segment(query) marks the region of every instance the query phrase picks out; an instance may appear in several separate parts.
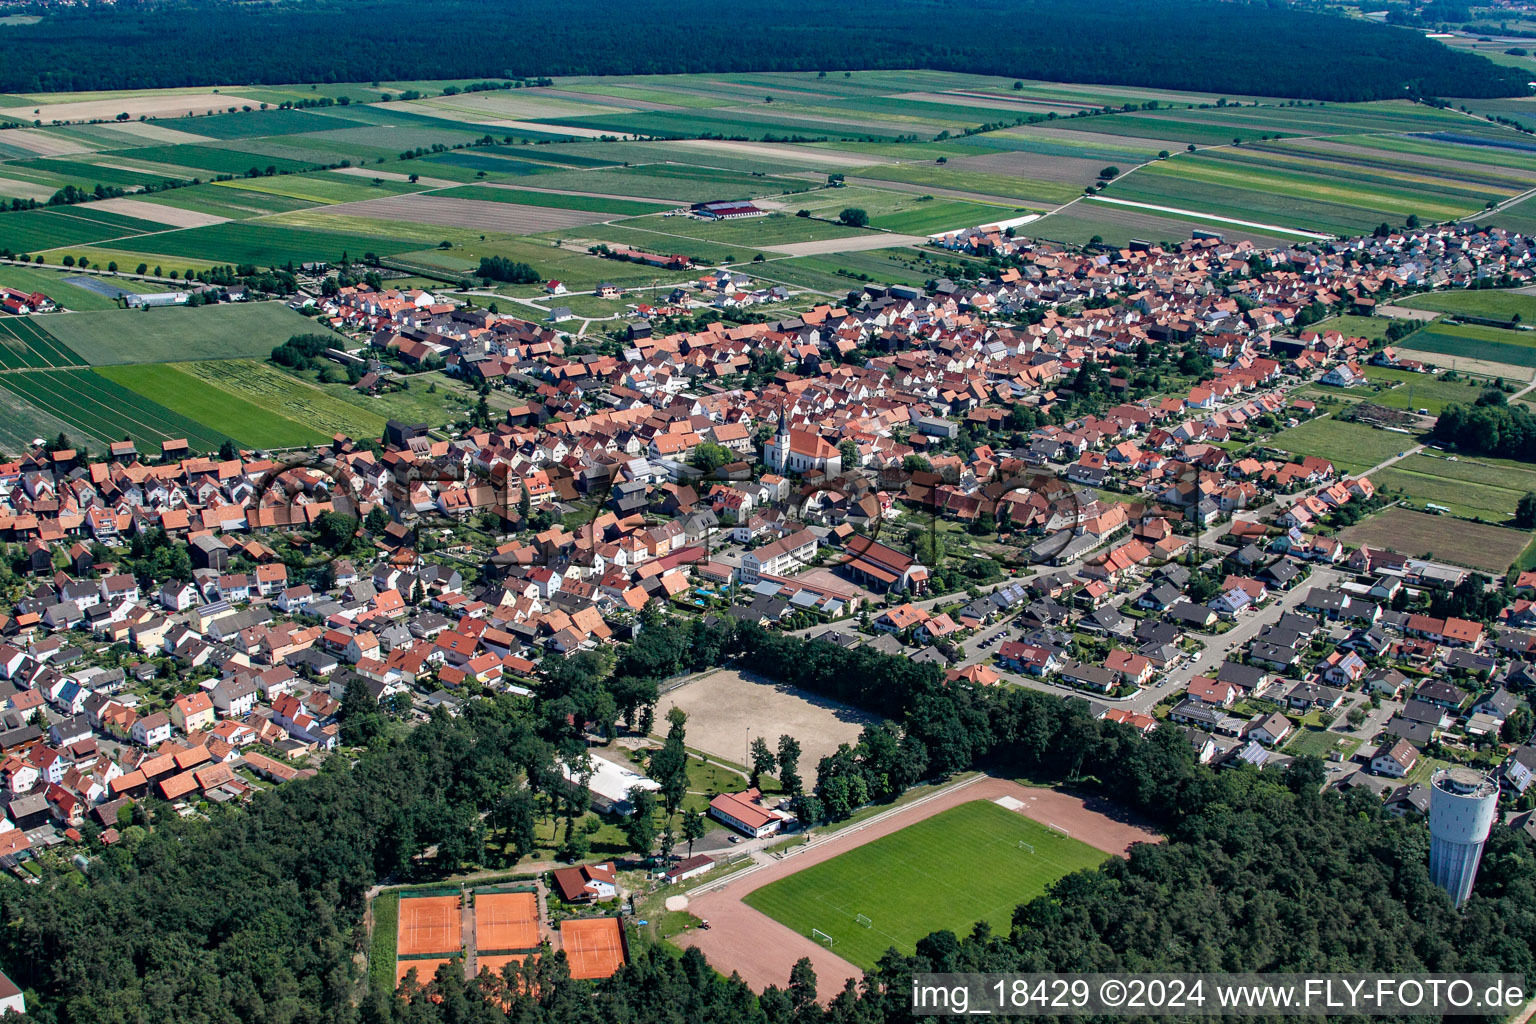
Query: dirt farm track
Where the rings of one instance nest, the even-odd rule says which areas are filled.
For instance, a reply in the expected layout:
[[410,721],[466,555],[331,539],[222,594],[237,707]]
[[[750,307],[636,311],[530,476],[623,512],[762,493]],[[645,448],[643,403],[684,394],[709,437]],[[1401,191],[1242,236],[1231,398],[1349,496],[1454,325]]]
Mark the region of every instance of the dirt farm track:
[[771,860],[690,895],[689,910],[712,926],[707,931],[695,930],[677,936],[674,942],[698,948],[722,971],[736,971],[757,991],[769,985],[785,986],[793,963],[803,957],[810,959],[817,976],[819,994],[824,1002],[839,993],[848,979],[861,979],[861,970],[817,943],[746,905],[742,898],[757,889],[963,803],[1008,798],[1019,802],[1018,811],[1037,822],[1061,827],[1074,838],[1103,851],[1123,856],[1133,843],[1162,841],[1156,833],[1130,820],[1130,816],[1103,801],[1084,798],[1051,789],[1027,787],[1007,780],[978,775],[833,835],[797,848],[781,860]]

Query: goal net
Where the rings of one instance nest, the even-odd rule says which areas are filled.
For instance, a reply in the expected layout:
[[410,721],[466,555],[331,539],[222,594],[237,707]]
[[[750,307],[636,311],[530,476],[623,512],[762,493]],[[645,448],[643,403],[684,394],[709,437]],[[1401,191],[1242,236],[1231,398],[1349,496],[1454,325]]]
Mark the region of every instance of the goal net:
[[1032,854],[1036,853],[1033,845],[1025,841],[1021,840],[1018,843],[1018,848]]
[[872,920],[867,916],[861,914],[856,916],[856,923],[866,928],[872,928]]
[[823,944],[830,948],[836,943],[829,934],[814,928],[811,931],[811,936],[813,940]]

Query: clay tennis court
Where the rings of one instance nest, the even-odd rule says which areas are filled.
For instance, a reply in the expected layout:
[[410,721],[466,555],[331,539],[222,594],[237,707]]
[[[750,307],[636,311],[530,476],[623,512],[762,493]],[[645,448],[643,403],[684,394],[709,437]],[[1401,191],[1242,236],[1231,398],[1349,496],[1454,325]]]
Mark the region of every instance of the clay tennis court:
[[460,896],[435,896],[431,897],[404,897],[400,900],[397,945],[397,956],[408,956],[424,954],[444,954],[456,952],[462,948],[462,930]]
[[1135,842],[1160,842],[1162,838],[1119,807],[1097,798],[1085,798],[1051,789],[1026,787],[1008,780],[983,776],[943,790],[922,802],[798,848],[796,853],[706,891],[690,894],[689,912],[710,923],[710,930],[693,930],[677,936],[673,942],[699,948],[722,974],[734,970],[757,992],[770,985],[785,986],[794,962],[808,957],[817,975],[819,996],[824,1003],[841,991],[846,980],[861,980],[863,971],[824,946],[746,905],[742,898],[765,885],[842,854],[953,807],[975,800],[991,800],[1107,853],[1123,856]]
[[[536,947],[539,941],[537,896],[530,892],[500,892],[496,893],[477,893],[475,901],[476,950],[528,950]],[[490,958],[481,956],[479,960],[483,964]]]
[[571,976],[578,979],[600,979],[610,977],[625,961],[619,922],[612,918],[561,921],[561,943],[570,964]]
[[432,981],[439,967],[444,964],[449,962],[449,958],[427,958],[425,959],[397,960],[397,988],[403,983],[407,974],[414,968],[417,972],[417,984],[424,986]]
[[489,970],[493,975],[499,976],[508,963],[521,964],[528,954],[500,954],[491,956],[478,955],[476,959],[477,967],[479,971]]

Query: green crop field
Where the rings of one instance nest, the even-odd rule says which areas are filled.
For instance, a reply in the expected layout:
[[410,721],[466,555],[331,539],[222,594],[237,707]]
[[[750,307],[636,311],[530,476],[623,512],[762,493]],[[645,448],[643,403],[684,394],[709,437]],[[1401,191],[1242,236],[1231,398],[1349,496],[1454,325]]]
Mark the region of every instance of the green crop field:
[[607,213],[623,216],[638,216],[666,209],[665,204],[592,196],[570,195],[510,188],[467,185],[433,191],[431,195],[442,198],[471,199],[537,207]]
[[[1380,391],[1353,389],[1347,394],[1384,407],[1413,411],[1423,407],[1431,415],[1438,415],[1446,405],[1454,403],[1472,404],[1487,386],[1487,381],[1477,378],[1461,378],[1452,382],[1430,374],[1370,367],[1367,371],[1367,377],[1385,389]],[[1329,393],[1338,395],[1337,389],[1324,389]]]
[[[352,402],[342,400],[270,364],[250,359],[227,359],[177,364],[176,369],[196,380],[201,387],[208,388],[261,411],[263,416],[284,419],[310,432],[309,440],[324,440],[340,432],[359,439],[380,437],[383,433],[386,417]],[[254,420],[242,425],[249,430],[259,429],[261,420]]]
[[1465,316],[1509,322],[1517,315],[1523,322],[1536,324],[1536,296],[1508,290],[1481,289],[1426,293],[1393,300],[1395,305],[1418,309],[1432,310]]
[[1083,186],[1091,183],[1093,177],[1087,174],[1082,181],[1069,183],[1030,179],[1018,175],[962,169],[954,165],[913,164],[880,165],[858,169],[853,173],[859,177],[955,190],[985,196],[992,196],[1021,201],[1039,206],[1066,202],[1080,193]]
[[316,165],[320,161],[303,161],[263,156],[215,145],[168,145],[146,147],[121,151],[120,155],[127,158],[183,165],[206,172],[230,174],[243,174],[252,169],[264,171],[271,166],[280,172],[300,170]]
[[142,396],[155,400],[181,414],[231,436],[242,445],[254,448],[289,447],[323,442],[332,436],[279,414],[273,406],[216,386],[187,369],[191,364],[156,363],[102,367],[101,375]]
[[946,199],[930,199],[901,212],[871,215],[870,226],[899,233],[930,234],[990,224],[1019,217],[1019,211],[1011,208]]
[[0,370],[77,366],[85,365],[84,360],[41,328],[31,318],[5,317],[0,320]]
[[[910,956],[918,940],[941,928],[965,935],[976,922],[986,920],[997,934],[1007,934],[1015,907],[1040,895],[1056,880],[1072,872],[1096,867],[1110,856],[993,802],[980,800],[961,805],[756,890],[744,902],[805,936],[815,928],[834,939],[833,952],[860,967],[871,968],[890,946]],[[1035,853],[1019,846],[1021,841],[1033,846]],[[867,927],[856,919],[861,915],[870,921]]]
[[1372,476],[1378,487],[1402,492],[1416,508],[1428,502],[1447,506],[1457,515],[1499,523],[1511,517],[1522,494],[1536,489],[1536,464],[1470,458],[1455,462],[1418,453]]
[[1412,437],[1330,418],[1319,418],[1281,432],[1272,439],[1271,446],[1298,456],[1316,456],[1329,460],[1341,472],[1355,473],[1369,468],[1417,443]]
[[98,447],[127,436],[142,446],[157,448],[162,440],[185,437],[196,451],[215,451],[228,437],[223,432],[186,417],[89,370],[40,370],[29,372],[0,374],[0,387],[67,424],[75,438]]
[[351,234],[262,223],[231,222],[222,224],[164,232],[133,240],[133,244],[144,251],[167,257],[201,258],[230,263],[250,263],[260,267],[281,266],[289,262],[321,261],[334,262],[344,255],[359,257],[366,253],[393,254],[417,247],[419,243],[403,238]]
[[1449,325],[1437,322],[1403,339],[1399,344],[1401,348],[1448,357],[1435,361],[1441,365],[1454,366],[1454,360],[1459,358],[1524,367],[1536,367],[1536,334],[1470,325]]
[[1338,330],[1347,337],[1362,337],[1374,340],[1380,340],[1384,338],[1391,321],[1383,317],[1370,317],[1345,314],[1326,319],[1317,323],[1310,329],[1318,331]]
[[[694,271],[666,271],[643,265],[557,248],[551,241],[534,238],[492,238],[484,242],[473,243],[451,250],[425,250],[401,255],[403,263],[459,273],[473,271],[481,257],[499,255],[530,264],[545,279],[562,280],[572,292],[586,291],[605,281],[624,287],[674,283],[694,279],[706,272],[707,267]],[[679,252],[699,257],[709,244],[645,232],[629,232],[603,225],[569,229],[566,238],[583,240],[583,246],[601,241],[626,243],[661,253]],[[540,285],[508,286],[502,290],[510,294],[526,295],[543,294]],[[750,259],[751,251],[718,247],[738,261]]]
[[193,307],[171,307],[142,310],[121,310],[52,316],[47,321],[47,332],[93,365],[180,361],[264,356],[297,333],[324,333],[325,329],[278,302]]
[[841,297],[867,280],[921,287],[929,280],[950,275],[947,267],[964,263],[963,259],[934,251],[908,248],[887,249],[771,260],[751,267],[749,272],[762,281],[817,290]]
[[163,229],[164,225],[94,210],[87,203],[76,207],[16,211],[0,214],[0,249],[8,249],[17,253],[31,253],[64,245],[96,241]]
[[694,239],[748,248],[815,240],[861,236],[870,233],[864,230],[809,217],[798,217],[791,214],[773,213],[768,216],[734,221],[704,221],[689,217],[672,217],[654,216],[619,222],[614,227],[638,229],[679,236],[676,245],[689,246]]

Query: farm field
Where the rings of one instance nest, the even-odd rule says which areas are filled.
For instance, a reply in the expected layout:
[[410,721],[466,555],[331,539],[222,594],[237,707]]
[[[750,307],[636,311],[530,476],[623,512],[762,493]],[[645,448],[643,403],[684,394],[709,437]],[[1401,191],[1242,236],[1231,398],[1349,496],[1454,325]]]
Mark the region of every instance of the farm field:
[[129,437],[139,444],[157,451],[160,441],[185,437],[196,451],[215,451],[229,436],[127,389],[90,370],[72,370],[47,370],[0,374],[0,387],[68,425],[70,436],[98,448],[110,442]]
[[946,166],[913,163],[866,167],[853,172],[858,178],[899,182],[947,189],[971,194],[1019,201],[1037,208],[1063,203],[1080,194],[1083,187],[1092,183],[1094,179],[1091,172],[1075,182],[1037,180],[1008,174],[961,168],[958,164]]
[[[0,215],[0,250],[167,266],[182,272],[228,262],[270,266],[375,252],[459,275],[478,261],[469,241],[487,249],[596,221],[645,216],[676,203],[751,196],[832,220],[843,205],[867,209],[872,229],[919,236],[1003,220],[1034,209],[1047,214],[1025,232],[1063,242],[1180,241],[1197,229],[1273,246],[1302,232],[1365,232],[1384,222],[1461,218],[1536,185],[1536,148],[1516,133],[1445,110],[1402,102],[1307,104],[1116,87],[1035,82],[927,71],[889,71],[842,80],[795,72],[563,79],[550,88],[442,94],[447,83],[414,83],[419,100],[383,102],[391,87],[365,84],[102,93],[15,99],[30,112],[37,104],[75,120],[112,107],[147,120],[18,129],[0,143],[0,196],[45,199],[64,186],[128,190],[125,197]],[[856,236],[838,227],[774,220],[683,229],[707,260],[754,256],[763,247]],[[1070,203],[1109,165],[1123,173],[1102,196],[1186,211],[1178,214],[1101,203]],[[256,105],[347,95],[348,106],[258,110]],[[467,267],[425,252],[444,239],[471,249]],[[822,174],[847,174],[849,188],[826,189]],[[1501,222],[1528,216],[1522,203],[1497,215]],[[134,190],[169,180],[184,185],[148,194]]]
[[1270,446],[1300,456],[1317,456],[1329,460],[1340,472],[1357,473],[1370,468],[1417,442],[1407,435],[1391,433],[1365,425],[1321,417],[1280,432],[1271,439]]
[[[468,409],[473,407],[479,396],[463,383],[440,372],[414,374],[401,379],[409,386],[404,390],[385,391],[375,396],[364,396],[345,383],[331,383],[314,380],[312,374],[296,374],[286,370],[282,372],[318,389],[339,402],[354,406],[373,416],[397,419],[408,422],[424,422],[433,427],[440,427],[464,417]],[[516,395],[495,389],[487,399],[491,408],[504,410],[516,403]]]
[[1534,535],[1527,532],[1393,507],[1385,510],[1341,531],[1341,539],[1352,545],[1367,544],[1390,549],[1411,557],[1430,557],[1492,574],[1502,574],[1521,554]]
[[93,210],[87,203],[76,207],[15,211],[0,214],[0,249],[18,253],[31,253],[71,244],[92,242],[164,229],[164,225],[151,221],[132,218],[102,210]]
[[48,334],[76,352],[92,365],[181,361],[245,357],[264,357],[294,334],[323,333],[325,329],[278,302],[191,307],[168,307],[146,310],[120,310],[52,316],[48,321]]
[[[965,935],[977,921],[987,921],[999,935],[1009,930],[1013,908],[1043,893],[1054,881],[1071,872],[1096,867],[1107,854],[990,801],[978,800],[960,805],[747,894],[744,902],[804,936],[816,929],[833,937],[832,952],[861,967],[871,968],[890,946],[910,956],[918,940],[935,930],[946,929]],[[987,885],[970,884],[974,872],[990,879]]]
[[55,367],[83,366],[86,362],[79,355],[60,343],[31,317],[0,317],[0,370],[12,370]]
[[[666,271],[631,262],[601,258],[585,253],[585,247],[604,241],[631,244],[659,252],[683,252],[697,256],[695,244],[672,246],[684,240],[649,233],[629,232],[604,225],[574,229],[565,236],[569,244],[579,244],[583,252],[555,246],[553,240],[530,238],[490,238],[483,242],[471,242],[451,250],[429,249],[401,254],[396,260],[400,265],[427,269],[456,276],[473,272],[482,257],[501,256],[530,264],[545,279],[562,280],[572,292],[589,291],[604,280],[625,287],[675,283],[695,279],[708,268],[692,271]],[[503,286],[504,293],[528,296],[543,294],[538,284]],[[735,259],[743,262],[751,257],[751,252],[731,249]]]
[[1487,382],[1478,378],[1465,377],[1452,381],[1424,373],[1372,367],[1367,370],[1367,378],[1384,386],[1386,390],[1374,392],[1362,389],[1351,389],[1347,394],[1384,407],[1413,411],[1421,408],[1427,409],[1429,415],[1438,415],[1446,405],[1454,403],[1473,404],[1487,386]]
[[1410,308],[1438,311],[1458,315],[1510,322],[1517,316],[1523,322],[1536,325],[1536,296],[1518,291],[1493,289],[1465,290],[1427,293],[1394,300],[1394,304]]
[[1467,359],[1527,368],[1525,376],[1529,378],[1529,368],[1536,368],[1536,333],[1465,324],[1447,324],[1437,321],[1406,337],[1399,344],[1400,349],[1429,353],[1435,364],[1454,369],[1458,367],[1458,360]]
[[1418,506],[1430,502],[1448,507],[1457,515],[1501,522],[1511,518],[1521,494],[1536,489],[1536,465],[1502,460],[1485,460],[1473,457],[1460,457],[1455,461],[1422,453],[1410,457],[1372,476],[1378,487],[1402,492]]
[[[434,226],[463,229],[477,233],[527,234],[571,227],[604,219],[603,213],[486,201],[480,198],[444,198],[439,194],[418,194],[375,199],[332,206],[316,211],[283,215],[283,223],[302,223],[319,228],[360,232],[366,226],[401,239],[416,241],[447,234]],[[425,226],[419,231],[407,231],[413,225]]]
[[649,217],[617,222],[612,226],[619,228],[631,227],[680,237],[680,244],[688,244],[688,240],[711,241],[748,249],[787,243],[862,236],[870,233],[864,230],[809,217],[804,218],[784,213],[773,213],[768,216],[736,221],[705,221],[690,217]]
[[1337,330],[1349,337],[1362,337],[1374,340],[1382,340],[1391,321],[1383,317],[1370,317],[1346,314],[1329,318],[1314,325],[1312,329],[1320,331]]
[[1229,242],[1250,241],[1259,246],[1280,247],[1295,239],[1223,222],[1102,203],[1083,201],[1049,214],[1037,221],[1019,228],[1017,233],[1064,243],[1084,245],[1096,239],[1107,245],[1122,246],[1135,239],[1160,243],[1175,243],[1189,238],[1194,230],[1214,232]]
[[227,263],[248,263],[261,267],[282,266],[289,262],[336,261],[343,255],[360,256],[368,252],[391,254],[419,246],[421,240],[394,236],[350,234],[263,222],[247,221],[171,231],[124,240],[144,252],[159,257],[180,257],[201,258]]
[[260,449],[296,446],[322,442],[331,436],[279,414],[267,405],[216,386],[196,373],[194,364],[153,363],[101,367],[100,374],[133,392],[158,401],[177,412],[229,435],[243,446]]
[[894,248],[835,254],[778,259],[754,266],[753,273],[764,281],[820,291],[840,298],[851,289],[858,289],[865,280],[922,287],[926,281],[947,275],[946,266],[957,265],[958,257],[953,260],[946,254],[911,248]]
[[[76,427],[19,394],[8,390],[0,383],[0,395],[5,401],[4,415],[0,415],[0,454],[15,456],[27,451],[37,439],[46,440],[55,438],[61,433],[75,437],[82,436]],[[0,374],[1,382],[6,375]]]
[[501,185],[462,185],[431,192],[432,197],[469,199],[565,210],[575,210],[619,216],[637,216],[669,209],[671,205],[666,203],[536,191]]
[[[270,364],[252,359],[221,359],[177,364],[176,369],[195,380],[200,387],[230,396],[237,402],[244,402],[262,411],[264,415],[285,419],[322,441],[340,432],[359,439],[382,436],[386,417],[359,404],[341,399]],[[288,444],[306,443],[291,440]]]

